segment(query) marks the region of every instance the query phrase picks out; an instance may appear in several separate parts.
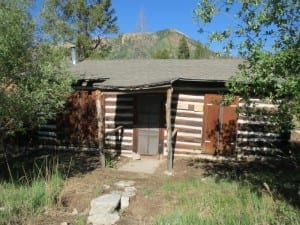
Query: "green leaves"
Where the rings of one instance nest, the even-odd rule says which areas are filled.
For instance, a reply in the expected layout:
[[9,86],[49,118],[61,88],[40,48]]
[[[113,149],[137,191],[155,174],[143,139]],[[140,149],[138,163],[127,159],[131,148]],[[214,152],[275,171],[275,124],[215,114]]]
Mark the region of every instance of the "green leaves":
[[198,3],[197,7],[194,11],[195,16],[196,18],[200,18],[204,23],[208,23],[212,22],[212,20],[217,12],[217,8],[216,4],[212,1],[208,0],[203,0]]
[[279,104],[276,122],[284,132],[292,127],[291,117],[295,116],[300,119],[300,47],[300,37],[299,33],[300,23],[300,2],[296,0],[285,1],[275,0],[265,0],[267,1],[253,0],[242,1],[236,0],[225,0],[220,2],[211,0],[204,0],[199,2],[195,11],[195,15],[198,20],[200,27],[204,30],[206,23],[213,23],[213,17],[220,15],[224,15],[232,19],[232,23],[216,32],[212,32],[209,37],[211,42],[215,41],[223,43],[223,49],[228,52],[236,49],[241,57],[247,60],[240,68],[239,73],[232,78],[226,85],[232,93],[240,96],[246,101],[254,97],[267,100]]
[[49,39],[55,43],[71,42],[75,43],[78,49],[80,60],[89,57],[97,47],[101,47],[101,41],[100,37],[103,35],[117,32],[118,28],[116,24],[117,18],[114,14],[115,12],[111,7],[111,0],[93,0],[89,1],[83,0],[66,0],[62,1],[52,0],[46,0],[45,3],[44,8],[41,15],[43,20],[43,30],[49,35]]
[[0,15],[1,26],[0,41],[0,135],[4,137],[20,131],[25,131],[39,125],[54,117],[57,111],[62,108],[67,94],[71,88],[72,77],[65,70],[63,49],[35,41],[34,32],[35,25],[28,13],[27,3],[20,1],[9,1],[7,2],[1,2]]

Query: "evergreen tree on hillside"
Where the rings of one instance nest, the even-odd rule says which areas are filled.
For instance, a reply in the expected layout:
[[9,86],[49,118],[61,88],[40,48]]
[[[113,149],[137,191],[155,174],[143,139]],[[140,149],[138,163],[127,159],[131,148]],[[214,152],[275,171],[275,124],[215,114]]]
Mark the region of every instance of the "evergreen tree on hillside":
[[170,58],[170,54],[168,50],[166,49],[159,49],[157,50],[151,54],[151,57],[154,59],[168,59]]
[[79,57],[82,59],[89,57],[92,52],[103,45],[105,45],[102,40],[102,36],[106,34],[117,33],[118,29],[116,22],[118,17],[114,16],[115,11],[111,7],[111,0],[67,0],[63,1],[51,0],[46,0],[42,11],[43,25],[43,30],[49,35],[49,39],[56,43],[67,42],[71,42],[75,43],[78,50]]
[[196,48],[194,52],[194,57],[195,59],[199,59],[208,57],[207,51],[208,53],[207,49],[204,48],[200,43],[201,42],[197,42]]
[[182,37],[179,42],[178,53],[178,58],[181,59],[186,59],[190,58],[190,53],[188,45],[186,39],[183,37]]

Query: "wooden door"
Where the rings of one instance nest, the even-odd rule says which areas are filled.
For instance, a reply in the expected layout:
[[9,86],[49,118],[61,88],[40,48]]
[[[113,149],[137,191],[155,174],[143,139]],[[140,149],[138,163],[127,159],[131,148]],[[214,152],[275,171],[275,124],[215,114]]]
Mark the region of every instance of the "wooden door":
[[139,95],[137,98],[137,125],[136,123],[137,131],[137,151],[139,154],[150,155],[154,155],[158,154],[159,149],[160,131],[160,125],[161,111],[162,113],[161,106],[161,102],[162,98],[161,95],[155,94],[146,94],[144,95]]
[[203,153],[210,154],[232,154],[235,148],[236,137],[237,117],[236,109],[238,102],[238,97],[235,97],[234,101],[230,104],[226,105],[223,104],[221,95],[211,94],[206,94],[204,102],[204,112],[203,135]]

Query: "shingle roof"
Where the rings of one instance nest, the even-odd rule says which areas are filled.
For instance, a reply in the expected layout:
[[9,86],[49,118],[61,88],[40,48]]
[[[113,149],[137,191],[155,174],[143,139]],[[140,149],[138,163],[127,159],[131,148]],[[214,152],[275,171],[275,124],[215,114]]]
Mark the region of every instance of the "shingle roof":
[[153,86],[171,82],[180,79],[186,80],[207,81],[227,81],[238,69],[238,65],[242,63],[242,60],[230,59],[207,59],[203,60],[86,60],[71,67],[70,70],[79,76],[79,79],[94,80],[105,78],[107,78],[104,82],[100,83],[97,87],[108,88],[127,88],[149,86]]

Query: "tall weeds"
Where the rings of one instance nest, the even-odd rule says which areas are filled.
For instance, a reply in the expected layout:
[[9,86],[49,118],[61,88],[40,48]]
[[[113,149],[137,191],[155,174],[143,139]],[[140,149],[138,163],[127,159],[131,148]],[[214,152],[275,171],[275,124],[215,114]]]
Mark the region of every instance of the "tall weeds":
[[[47,207],[55,204],[60,193],[63,179],[58,170],[58,161],[45,158],[41,160],[34,161],[32,168],[25,168],[24,165],[13,165],[12,169],[8,168],[12,172],[10,181],[0,181],[0,225],[9,224],[26,224],[26,220],[45,209]],[[15,168],[20,167],[22,168]]]

